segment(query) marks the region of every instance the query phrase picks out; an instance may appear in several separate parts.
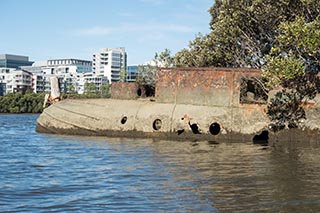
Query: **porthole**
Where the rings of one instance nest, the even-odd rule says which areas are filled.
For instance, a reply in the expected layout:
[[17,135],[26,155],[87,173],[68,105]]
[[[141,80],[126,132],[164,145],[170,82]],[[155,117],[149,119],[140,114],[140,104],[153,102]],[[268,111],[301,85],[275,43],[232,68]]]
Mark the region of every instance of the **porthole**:
[[155,121],[154,119],[153,125],[153,129],[156,130],[160,130],[162,125],[162,121],[160,119],[156,119]]
[[218,135],[220,133],[221,129],[220,125],[219,124],[215,122],[216,123],[212,123],[209,128],[209,132],[213,135]]
[[121,124],[125,124],[127,121],[127,117],[125,116],[123,116],[121,120]]

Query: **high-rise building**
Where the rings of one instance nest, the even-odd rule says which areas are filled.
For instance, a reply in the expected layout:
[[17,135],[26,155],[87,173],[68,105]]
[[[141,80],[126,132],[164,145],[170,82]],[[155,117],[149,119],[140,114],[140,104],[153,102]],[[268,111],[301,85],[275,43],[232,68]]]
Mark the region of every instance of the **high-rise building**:
[[129,82],[135,82],[137,77],[138,71],[138,65],[130,65],[132,66],[127,66],[127,72],[126,81]]
[[94,54],[93,55],[93,70],[97,75],[106,76],[111,84],[111,82],[116,82],[120,80],[120,73],[123,69],[125,72],[127,65],[127,55],[125,51],[125,48],[103,48],[98,52]]
[[28,60],[30,59],[26,56],[15,55],[7,54],[0,54],[0,67],[9,68],[16,68],[16,69],[22,66],[30,66],[34,63],[33,62]]

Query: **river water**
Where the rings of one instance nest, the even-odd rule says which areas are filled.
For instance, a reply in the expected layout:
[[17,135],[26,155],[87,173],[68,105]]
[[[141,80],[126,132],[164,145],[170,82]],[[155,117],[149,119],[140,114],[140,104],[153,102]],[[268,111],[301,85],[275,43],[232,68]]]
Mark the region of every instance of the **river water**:
[[82,137],[73,137],[39,134],[34,131],[38,115],[0,115],[0,212],[261,212],[320,212],[320,144],[313,142],[297,143],[298,142],[272,144],[268,146],[255,145],[251,143],[230,143],[196,142],[154,141],[150,139],[125,139]]

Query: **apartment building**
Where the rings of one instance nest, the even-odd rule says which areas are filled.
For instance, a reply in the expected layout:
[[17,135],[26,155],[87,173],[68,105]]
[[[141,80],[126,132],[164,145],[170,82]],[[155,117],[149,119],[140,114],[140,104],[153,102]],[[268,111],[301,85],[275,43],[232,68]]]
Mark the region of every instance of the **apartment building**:
[[[41,74],[33,74],[32,79],[32,89],[34,93],[40,93],[45,91],[45,77]],[[49,92],[50,90],[50,85],[49,86]],[[48,83],[50,84],[50,82]]]
[[36,93],[42,92],[49,93],[51,89],[50,84],[50,76],[57,76],[61,92],[66,93],[72,93],[77,92],[77,80],[82,73],[88,73],[92,72],[92,62],[87,60],[76,59],[72,59],[66,58],[68,59],[52,59],[45,61],[40,62],[36,62],[33,66],[26,66],[20,67],[24,70],[29,71],[33,73],[33,91]]
[[108,78],[109,82],[109,83],[114,82],[116,82],[120,80],[120,74],[121,70],[126,70],[127,66],[127,55],[125,51],[125,48],[121,47],[123,48],[105,48],[101,49],[98,53],[93,54],[93,60],[92,64],[93,72],[94,72],[98,75],[104,76]]
[[22,66],[21,69],[24,70],[34,73],[43,73],[45,69],[45,73],[49,71],[47,70],[52,70],[48,72],[50,72],[54,73],[56,69],[58,73],[60,69],[61,70],[65,69],[65,71],[61,71],[67,73],[71,72],[75,73],[76,72],[80,73],[83,72],[91,72],[92,70],[92,62],[87,60],[75,59],[50,59],[50,60],[39,62],[34,63],[33,66]]
[[22,70],[13,70],[15,71],[11,71],[9,75],[7,76],[6,85],[6,94],[11,93],[20,92],[24,93],[28,90],[32,91],[32,73]]
[[5,68],[16,68],[16,69],[22,66],[30,66],[35,62],[29,61],[29,57],[25,56],[18,55],[4,54],[0,54],[0,67]]
[[[52,59],[35,63],[30,67],[31,64],[19,64],[19,68],[0,68],[0,95],[16,92],[24,92],[27,90],[31,90],[35,93],[42,93],[40,92],[50,93],[51,88],[50,83],[50,76],[57,76],[61,92],[66,93],[75,93],[83,94],[85,91],[85,87],[86,83],[94,84],[96,89],[100,90],[103,85],[120,80],[120,71],[127,68],[127,56],[124,48],[116,48],[112,49],[108,48],[104,48],[98,53],[94,55],[94,64],[90,61],[77,59]],[[28,61],[28,57],[24,58],[20,58],[20,60]],[[130,76],[132,80],[133,81],[134,77]]]
[[13,71],[17,70],[13,68],[0,68],[0,82],[1,86],[0,90],[1,88],[0,96],[6,95],[7,93],[7,88],[6,90],[8,82],[8,81],[12,82],[12,76],[11,76]]
[[47,60],[47,67],[64,67],[71,66],[76,68],[76,72],[91,72],[92,70],[92,62],[87,60],[75,59],[49,59],[51,60]]
[[79,77],[78,75],[77,82],[77,90],[78,94],[82,94],[86,91],[85,90],[86,83],[91,83],[95,85],[96,90],[98,90],[100,91],[102,86],[105,85],[107,85],[109,82],[107,77],[106,76],[96,75],[96,74],[92,72],[90,73],[82,73]]

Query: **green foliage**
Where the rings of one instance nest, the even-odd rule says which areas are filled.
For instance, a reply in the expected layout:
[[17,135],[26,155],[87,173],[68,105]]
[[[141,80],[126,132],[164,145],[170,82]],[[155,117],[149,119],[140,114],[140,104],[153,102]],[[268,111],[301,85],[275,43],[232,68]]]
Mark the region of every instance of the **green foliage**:
[[[34,93],[28,92],[24,94],[20,93],[11,93],[4,96],[0,96],[0,113],[41,113],[43,110],[43,105],[45,94],[43,93]],[[75,99],[82,98],[110,98],[110,85],[108,84],[106,85],[102,85],[100,89],[97,93],[92,93],[96,90],[94,88],[89,86],[91,93],[84,94],[82,95],[74,93],[68,94],[63,94],[61,99],[71,98]]]
[[75,93],[73,94],[62,94],[62,99],[88,99],[92,98],[93,99],[97,98],[101,98],[103,97],[99,94],[90,93],[84,94],[79,94]]
[[277,94],[268,107],[268,115],[276,126],[294,127],[304,118],[300,104],[305,100],[312,97],[320,90],[316,86],[318,77],[306,74],[308,70],[316,72],[320,71],[320,1],[316,0],[222,0],[216,0],[210,9],[211,19],[210,26],[211,32],[206,35],[198,34],[194,40],[189,42],[189,46],[176,53],[173,59],[173,65],[180,67],[249,67],[262,69],[266,80],[264,87],[270,89],[281,86],[285,89]]
[[169,67],[173,66],[174,59],[173,58],[171,55],[171,51],[168,49],[163,50],[165,51],[158,53],[160,54],[156,53],[154,59],[154,60],[156,64],[156,66],[163,67]]
[[73,85],[71,84],[69,85],[67,90],[69,94],[75,94],[76,92],[76,87]]
[[127,73],[126,69],[122,68],[120,72],[120,82],[126,82],[127,74]]
[[267,57],[266,58],[268,62],[264,69],[264,77],[269,80],[265,83],[269,87],[273,87],[278,86],[281,82],[283,80],[290,80],[303,75],[305,71],[305,67],[301,59],[299,58],[295,58],[290,51],[289,54],[284,56],[280,55],[272,57],[271,56]]
[[76,99],[95,98],[109,98],[111,97],[110,90],[111,85],[109,84],[107,84],[101,85],[99,89],[97,87],[94,83],[85,83],[85,90],[84,94],[71,93],[62,95],[62,99]]
[[320,91],[320,80],[316,72],[312,71],[308,71],[301,76],[296,76],[295,78],[288,80],[283,80],[282,83],[283,87],[282,91],[277,92],[270,102],[267,113],[269,117],[273,123],[274,130],[280,130],[284,128],[294,128],[298,127],[301,122],[306,118],[306,114],[303,105],[309,99],[313,99]]
[[154,91],[155,90],[156,78],[157,78],[156,73],[157,67],[149,65],[143,66],[145,65],[139,65],[138,68],[137,72],[138,74],[136,80],[137,83],[143,86],[147,86],[152,90]]
[[[194,40],[189,43],[189,47],[182,50],[175,55],[173,61],[174,65],[180,67],[207,67],[211,66],[220,67],[247,67],[262,68],[266,62],[266,57],[270,52],[273,46],[276,44],[275,39],[279,32],[278,28],[280,23],[290,22],[294,21],[297,17],[302,17],[305,22],[308,23],[316,19],[320,11],[320,1],[316,0],[281,0],[277,1],[271,0],[216,0],[210,10],[211,18],[210,27],[212,31],[206,35],[198,34]],[[313,29],[317,29],[314,25],[309,27]],[[316,40],[308,40],[310,44]],[[305,44],[305,40],[301,43]]]
[[98,89],[95,84],[96,83],[92,83],[86,82],[84,86],[84,94],[90,95],[95,94],[97,93]]
[[306,22],[303,17],[298,17],[292,22],[287,22],[281,23],[279,29],[281,33],[277,37],[278,44],[274,48],[273,52],[279,53],[290,50],[295,53],[295,57],[302,57],[306,59],[312,59],[317,60],[317,56],[319,56],[320,38],[320,24],[319,17],[311,22]]
[[0,113],[41,113],[43,109],[44,95],[43,93],[38,94],[32,93],[27,93],[23,95],[22,93],[11,93],[0,97]]
[[103,98],[109,98],[111,97],[110,90],[111,84],[103,84],[105,85],[101,85],[100,90],[100,97]]
[[284,89],[276,94],[268,106],[268,114],[276,129],[299,127],[298,124],[305,118],[305,112],[300,103],[314,98],[319,91],[319,78],[317,74],[320,70],[320,21],[319,16],[315,19],[308,22],[305,17],[298,17],[292,21],[287,21],[280,24],[278,29],[279,33],[275,39],[274,45],[270,53],[266,58],[266,65],[263,70],[265,76],[267,80],[267,86],[271,87],[276,87],[280,86]]
[[277,131],[286,128],[296,128],[303,119],[306,119],[306,115],[304,110],[302,106],[301,105],[301,100],[298,94],[291,91],[288,91],[284,89],[280,92],[276,93],[276,94],[271,100],[271,104],[268,105],[268,109],[267,113],[269,117],[273,122],[272,126],[274,131]]
[[305,22],[304,17],[297,17],[294,21],[281,23],[279,27],[279,34],[275,40],[275,44],[272,49],[266,60],[266,65],[264,68],[264,74],[268,80],[268,86],[278,86],[282,80],[288,80],[293,79],[298,76],[303,76],[306,70],[320,71],[320,24],[319,17],[311,22]]
[[320,91],[320,80],[317,72],[311,71],[307,71],[302,75],[298,75],[291,79],[286,80],[282,80],[282,91],[277,92],[275,96],[271,99],[268,105],[268,109],[267,113],[269,117],[273,124],[274,130],[280,130],[284,128],[294,128],[298,127],[301,122],[306,118],[306,114],[304,109],[303,104],[309,100],[313,99]]
[[175,56],[173,60],[174,64],[178,67],[199,67],[220,66],[224,66],[218,63],[219,59],[217,54],[212,51],[214,51],[212,48],[214,44],[213,43],[212,36],[208,35],[203,36],[203,35],[199,33],[194,40],[189,42],[189,48],[185,48],[178,52]]

